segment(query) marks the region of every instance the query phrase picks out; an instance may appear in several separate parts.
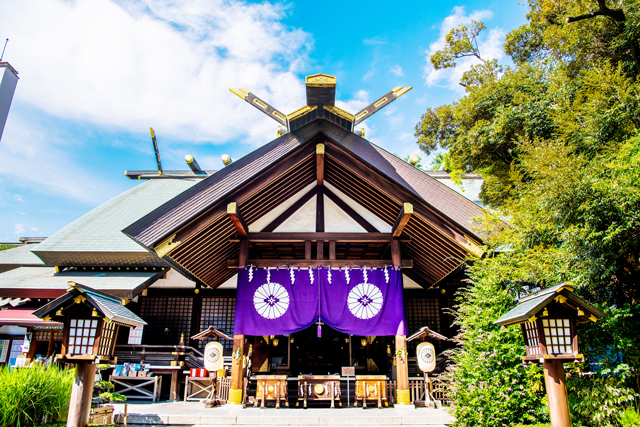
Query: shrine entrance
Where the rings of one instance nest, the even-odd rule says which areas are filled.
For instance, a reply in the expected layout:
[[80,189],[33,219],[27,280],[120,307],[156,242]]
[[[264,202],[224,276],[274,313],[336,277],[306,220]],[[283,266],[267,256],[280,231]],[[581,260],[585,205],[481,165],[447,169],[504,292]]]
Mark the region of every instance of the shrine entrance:
[[333,330],[325,325],[322,329],[322,338],[317,338],[317,326],[314,325],[306,329],[290,335],[293,340],[291,344],[291,372],[293,375],[304,374],[325,375],[332,374],[340,374],[341,366],[349,366],[350,361],[350,357],[349,335]]

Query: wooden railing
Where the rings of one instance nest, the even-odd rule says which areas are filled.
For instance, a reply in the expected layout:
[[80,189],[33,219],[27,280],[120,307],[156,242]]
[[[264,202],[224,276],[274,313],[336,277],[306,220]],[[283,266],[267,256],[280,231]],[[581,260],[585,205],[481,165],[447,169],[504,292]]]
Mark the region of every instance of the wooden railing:
[[[437,376],[433,377],[429,377],[430,381],[428,385],[431,394],[435,400],[440,400],[443,406],[450,406],[451,402],[449,394],[448,385],[446,379],[442,376]],[[411,402],[414,403],[417,401],[425,401],[425,387],[424,378],[418,379],[409,379],[409,385],[411,398]]]
[[229,393],[231,381],[231,377],[219,377],[217,380],[217,396],[220,401],[224,404],[228,403],[229,397]]

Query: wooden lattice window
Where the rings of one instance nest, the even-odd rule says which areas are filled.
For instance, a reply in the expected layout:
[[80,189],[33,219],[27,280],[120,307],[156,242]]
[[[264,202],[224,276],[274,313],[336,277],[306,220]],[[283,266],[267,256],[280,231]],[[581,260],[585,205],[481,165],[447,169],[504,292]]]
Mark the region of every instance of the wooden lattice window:
[[193,297],[147,297],[142,300],[141,317],[147,321],[149,326],[144,328],[143,337],[143,343],[155,345],[177,345],[183,333],[186,340],[190,335],[193,301]]
[[441,333],[440,322],[440,313],[439,302],[437,298],[421,297],[415,297],[411,296],[404,299],[405,310],[407,317],[408,327],[410,331],[415,331],[422,327],[427,326],[432,330]]
[[525,333],[525,344],[526,352],[527,356],[533,356],[542,354],[539,345],[540,344],[536,322],[526,321],[522,323],[523,325]]
[[105,356],[110,356],[113,348],[113,344],[116,337],[117,325],[112,322],[104,322],[98,349],[98,355]]
[[[200,331],[212,326],[224,332],[233,337],[234,318],[235,314],[236,297],[206,297],[202,299],[202,306],[200,326]],[[226,355],[230,355],[233,349],[233,342],[228,340],[221,340]],[[198,345],[203,349],[210,340],[201,340]]]
[[569,319],[543,319],[542,322],[547,350],[547,353],[556,355],[560,354],[573,353],[571,328]]
[[71,319],[70,322],[68,344],[68,349],[67,353],[74,355],[92,354],[95,341],[98,323],[98,319]]

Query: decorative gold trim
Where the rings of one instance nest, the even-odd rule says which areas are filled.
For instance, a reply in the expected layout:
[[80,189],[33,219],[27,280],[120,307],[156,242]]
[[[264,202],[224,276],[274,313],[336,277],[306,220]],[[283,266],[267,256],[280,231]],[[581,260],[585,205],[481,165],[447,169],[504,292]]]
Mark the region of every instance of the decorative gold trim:
[[459,245],[466,249],[474,255],[479,258],[481,258],[484,254],[484,250],[482,249],[471,241],[466,235],[464,235],[466,242],[462,242],[456,241]]
[[313,106],[313,107],[306,105],[302,107],[287,115],[287,120],[291,121],[304,115],[316,109],[317,107],[318,106]]
[[315,87],[328,87],[335,86],[337,80],[335,76],[328,75],[328,74],[319,73],[312,75],[306,76],[305,79],[306,86]]
[[316,146],[316,154],[323,155],[325,154],[325,145],[322,143],[318,143]]
[[73,299],[76,304],[84,303],[86,300],[82,295],[78,295]]
[[126,298],[122,298],[121,300],[121,304],[124,306],[126,306],[130,301],[130,300]]
[[533,316],[527,321],[531,322],[535,322],[537,319],[537,318],[535,315]]
[[355,116],[355,120],[357,120],[364,116],[366,116],[368,114],[368,110],[364,110],[362,111],[358,114]]
[[143,289],[141,293],[142,296],[147,296],[148,292],[148,289]]
[[173,235],[166,239],[155,247],[154,249],[157,254],[161,258],[167,254],[181,243],[180,241],[173,242],[177,234],[173,234]]
[[51,321],[51,317],[48,315],[46,316],[42,319],[44,321],[42,322],[47,322]]
[[383,97],[374,103],[374,106],[376,109],[379,108],[388,101],[388,99],[387,97]]
[[564,304],[567,300],[568,299],[564,296],[562,295],[558,295],[555,297],[555,301],[561,304]]
[[589,320],[590,320],[595,323],[598,320],[597,317],[592,314],[589,316]]
[[236,215],[237,213],[237,204],[236,202],[232,202],[228,204],[227,209],[227,214],[232,215],[230,214]]
[[407,214],[413,214],[414,211],[413,206],[411,203],[404,203],[403,205],[404,209],[404,213]]
[[229,90],[234,94],[244,100],[246,99],[246,96],[249,92],[244,89],[236,89],[230,88]]
[[324,109],[342,118],[353,122],[355,118],[354,115],[336,106],[323,106]]
[[409,87],[397,87],[392,90],[396,97],[397,98],[401,96],[407,92],[412,89],[412,86],[407,86]]

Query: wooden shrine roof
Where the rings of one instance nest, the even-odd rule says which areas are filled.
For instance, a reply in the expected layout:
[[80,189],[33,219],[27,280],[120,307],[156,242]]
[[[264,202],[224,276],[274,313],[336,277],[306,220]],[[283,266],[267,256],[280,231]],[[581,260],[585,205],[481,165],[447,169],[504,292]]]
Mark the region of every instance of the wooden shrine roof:
[[393,225],[404,202],[413,203],[415,213],[404,230],[412,239],[402,244],[403,258],[413,259],[413,267],[404,273],[419,283],[433,285],[457,268],[469,252],[475,252],[482,239],[471,228],[472,218],[483,214],[482,208],[435,179],[368,141],[326,120],[316,120],[265,145],[198,183],[126,228],[122,231],[149,249],[159,249],[172,242],[171,249],[160,253],[165,261],[214,288],[234,275],[236,271],[227,267],[227,260],[238,258],[238,243],[229,241],[236,230],[225,212],[228,202],[237,202],[247,224],[251,224],[316,180],[316,143],[325,143],[325,180],[388,224]]

